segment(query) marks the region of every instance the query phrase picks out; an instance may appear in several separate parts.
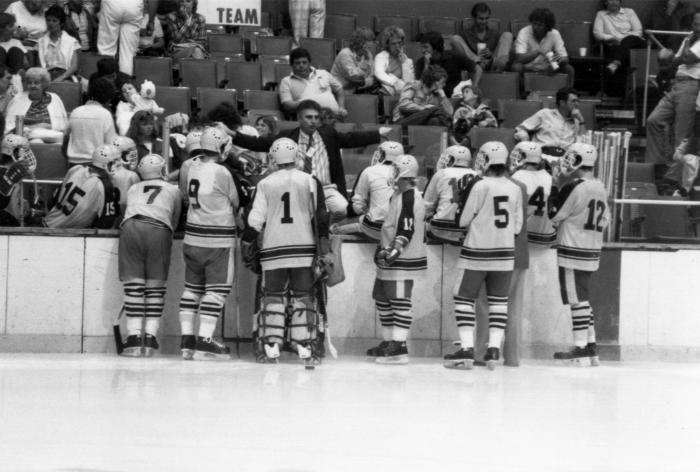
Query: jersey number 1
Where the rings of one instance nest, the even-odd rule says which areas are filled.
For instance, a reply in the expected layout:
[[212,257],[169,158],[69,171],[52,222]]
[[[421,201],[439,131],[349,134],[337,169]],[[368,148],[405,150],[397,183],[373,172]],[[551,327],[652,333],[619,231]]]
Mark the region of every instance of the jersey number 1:
[[290,215],[290,196],[289,192],[285,192],[281,197],[283,204],[283,216],[281,219],[281,224],[289,224],[293,223],[293,219]]

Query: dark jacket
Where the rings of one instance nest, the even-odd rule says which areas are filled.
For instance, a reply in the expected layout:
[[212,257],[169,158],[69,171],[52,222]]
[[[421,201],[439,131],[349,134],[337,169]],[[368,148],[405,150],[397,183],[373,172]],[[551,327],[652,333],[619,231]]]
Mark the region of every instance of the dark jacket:
[[[381,138],[377,131],[358,131],[347,133],[339,133],[333,127],[325,126],[317,129],[325,145],[329,161],[329,169],[331,182],[337,186],[337,190],[347,199],[347,194],[344,169],[340,152],[340,148],[357,148],[379,143]],[[281,131],[277,136],[263,138],[253,137],[238,133],[233,141],[235,145],[257,152],[267,152],[275,139],[286,137],[298,142],[301,128],[294,129]]]

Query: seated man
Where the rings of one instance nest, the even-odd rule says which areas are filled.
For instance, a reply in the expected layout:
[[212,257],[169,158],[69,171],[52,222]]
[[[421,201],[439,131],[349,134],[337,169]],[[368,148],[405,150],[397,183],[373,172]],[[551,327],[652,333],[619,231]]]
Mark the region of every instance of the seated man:
[[579,100],[578,92],[571,88],[565,87],[556,92],[556,109],[545,108],[540,110],[516,127],[515,136],[516,141],[527,141],[531,140],[544,146],[555,146],[565,148],[576,141],[576,137],[585,131],[583,116],[578,108]]
[[444,46],[444,40],[441,34],[433,30],[422,35],[419,39],[423,53],[422,57],[417,60],[415,66],[415,72],[417,77],[421,77],[424,70],[432,65],[441,67],[447,72],[447,79],[444,88],[445,92],[449,97],[453,92],[454,88],[464,79],[471,78],[474,86],[477,87],[481,75],[477,71],[475,62],[466,57],[455,54],[451,51],[445,51]]
[[547,8],[538,8],[532,11],[528,20],[531,24],[519,30],[515,43],[515,54],[513,63],[511,67],[513,71],[521,73],[525,71],[544,72],[552,74],[557,73],[564,73],[568,75],[568,85],[572,87],[574,80],[574,69],[569,63],[568,55],[563,41],[559,32],[555,28],[555,15]]
[[312,67],[310,54],[306,49],[296,48],[291,51],[289,57],[292,73],[281,80],[279,87],[280,101],[283,109],[288,112],[296,112],[298,105],[302,100],[311,99],[315,101],[323,108],[328,108],[342,118],[348,114],[345,108],[345,96],[342,86],[339,81],[326,71]]
[[450,126],[452,116],[454,111],[451,100],[446,96],[444,89],[447,73],[441,66],[430,66],[423,71],[420,80],[406,84],[401,92],[400,99],[393,112],[393,122],[404,126],[415,125]]

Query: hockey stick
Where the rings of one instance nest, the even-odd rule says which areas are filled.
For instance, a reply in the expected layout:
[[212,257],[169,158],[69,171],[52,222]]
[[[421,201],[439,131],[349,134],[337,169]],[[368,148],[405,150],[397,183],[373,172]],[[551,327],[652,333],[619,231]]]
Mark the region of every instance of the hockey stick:
[[319,284],[317,287],[317,295],[319,307],[323,317],[323,321],[325,330],[325,337],[327,341],[328,345],[328,350],[331,355],[334,359],[338,359],[338,353],[336,348],[332,343],[328,321],[327,315],[326,302],[326,288],[322,281],[319,280]]
[[124,350],[124,346],[121,334],[120,323],[121,319],[125,312],[125,307],[123,303],[113,323],[113,334],[116,350],[118,355],[122,354]]

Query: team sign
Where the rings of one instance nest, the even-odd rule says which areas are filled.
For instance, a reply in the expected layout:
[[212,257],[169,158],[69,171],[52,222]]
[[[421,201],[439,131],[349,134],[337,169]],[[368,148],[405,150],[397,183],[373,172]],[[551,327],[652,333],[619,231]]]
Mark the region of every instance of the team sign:
[[200,3],[200,8],[204,6],[204,14],[207,24],[236,25],[260,25],[261,11],[261,0],[206,0]]

